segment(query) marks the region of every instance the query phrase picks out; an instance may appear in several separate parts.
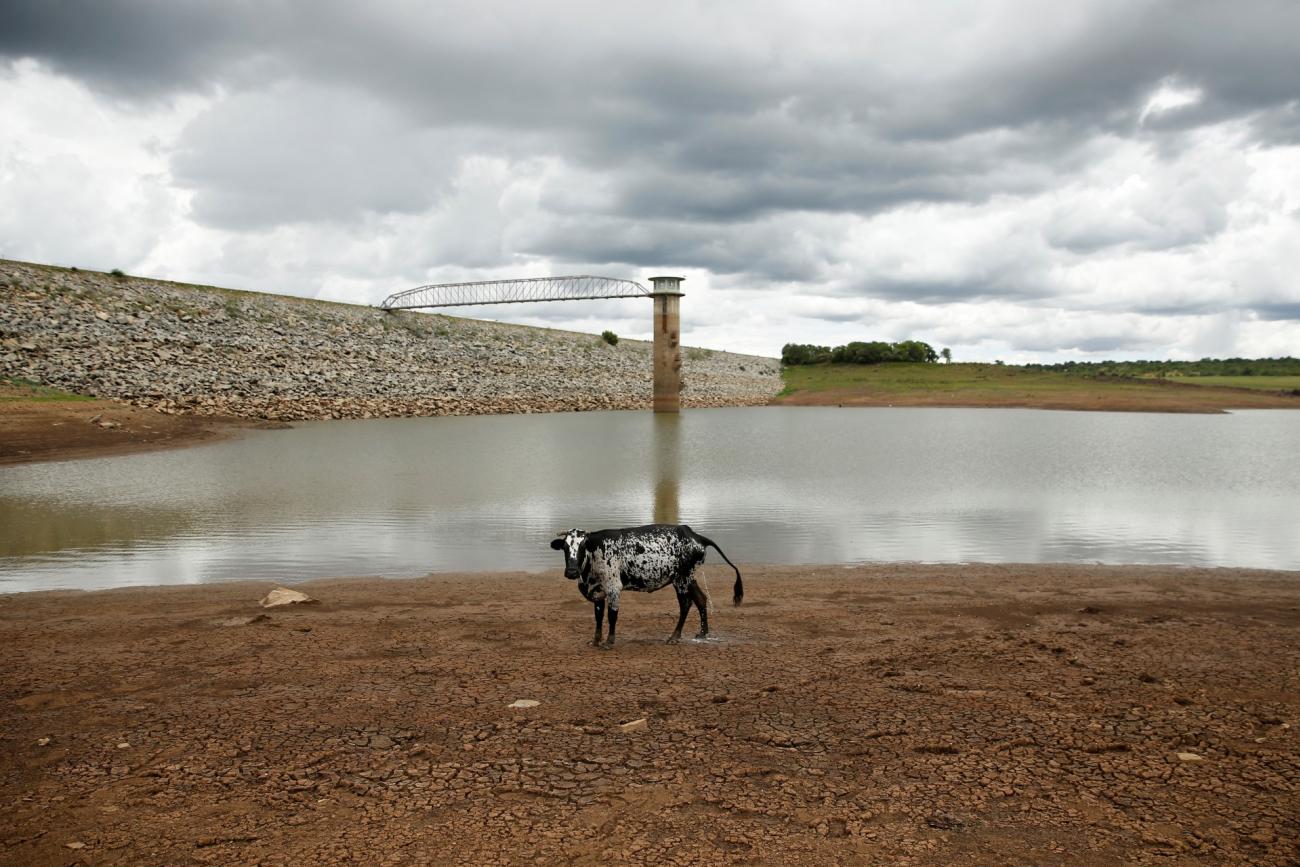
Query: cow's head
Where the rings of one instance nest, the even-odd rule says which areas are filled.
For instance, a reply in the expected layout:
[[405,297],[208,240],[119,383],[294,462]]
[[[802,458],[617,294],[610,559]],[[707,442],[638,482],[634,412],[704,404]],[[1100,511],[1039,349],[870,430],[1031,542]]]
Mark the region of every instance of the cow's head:
[[566,578],[576,580],[582,572],[588,557],[586,542],[588,535],[585,531],[576,528],[554,538],[550,544],[552,549],[563,551],[565,558],[565,566],[564,573]]

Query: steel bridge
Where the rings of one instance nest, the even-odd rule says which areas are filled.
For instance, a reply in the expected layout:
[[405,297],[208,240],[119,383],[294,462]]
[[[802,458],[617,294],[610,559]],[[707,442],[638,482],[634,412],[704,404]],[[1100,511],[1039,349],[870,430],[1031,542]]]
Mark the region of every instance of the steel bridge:
[[681,276],[660,276],[650,278],[655,288],[651,291],[635,281],[586,275],[573,276],[529,278],[426,285],[391,294],[381,302],[380,308],[389,311],[493,304],[642,297],[653,299],[653,361],[654,412],[679,412],[681,385],[680,320]]
[[652,293],[635,281],[587,275],[570,276],[529,278],[426,285],[388,295],[380,305],[381,309],[392,310],[571,300],[586,300],[640,297],[651,297]]

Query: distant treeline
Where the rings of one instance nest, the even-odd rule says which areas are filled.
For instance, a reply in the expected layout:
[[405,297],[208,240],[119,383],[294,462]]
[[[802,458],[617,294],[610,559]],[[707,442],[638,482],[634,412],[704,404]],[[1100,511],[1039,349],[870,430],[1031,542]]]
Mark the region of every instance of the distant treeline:
[[893,362],[937,362],[940,356],[929,344],[919,341],[910,340],[896,343],[878,341],[868,342],[853,342],[833,348],[808,344],[786,344],[782,350],[782,363],[786,365],[806,365],[824,363],[841,363],[874,364]]
[[1255,359],[1235,358],[1222,359],[1206,358],[1196,361],[1152,361],[1144,360],[1132,361],[1068,362],[1052,364],[1025,364],[1025,369],[1042,370],[1055,370],[1088,375],[1141,376],[1246,376],[1300,375],[1300,358],[1288,357]]

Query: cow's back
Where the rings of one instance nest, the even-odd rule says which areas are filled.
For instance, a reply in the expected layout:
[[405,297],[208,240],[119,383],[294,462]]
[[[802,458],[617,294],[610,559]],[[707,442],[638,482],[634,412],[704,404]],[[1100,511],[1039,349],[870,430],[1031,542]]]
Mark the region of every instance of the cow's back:
[[610,568],[617,569],[624,589],[647,592],[659,589],[684,577],[691,575],[704,556],[704,549],[685,525],[652,524],[617,530],[598,531],[589,538],[588,545],[598,562],[603,561]]

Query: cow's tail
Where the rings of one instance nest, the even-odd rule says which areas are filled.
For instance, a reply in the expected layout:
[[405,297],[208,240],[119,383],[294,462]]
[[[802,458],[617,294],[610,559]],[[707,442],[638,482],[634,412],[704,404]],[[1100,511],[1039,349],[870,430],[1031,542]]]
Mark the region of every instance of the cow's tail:
[[733,592],[733,605],[740,605],[744,595],[742,578],[739,570],[716,543],[711,540],[696,533],[696,535],[701,544],[706,547],[713,547],[733,569],[735,571],[736,577]]

